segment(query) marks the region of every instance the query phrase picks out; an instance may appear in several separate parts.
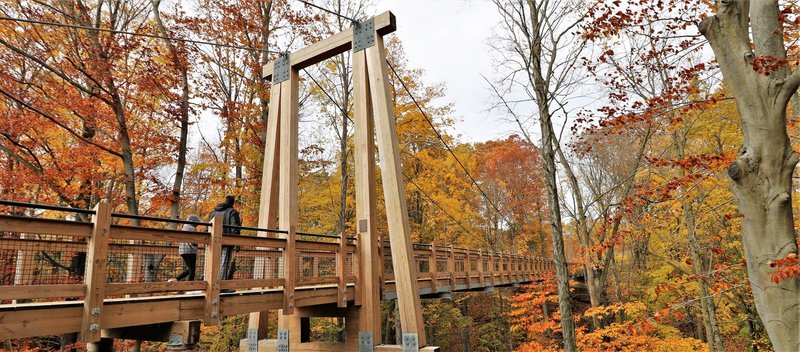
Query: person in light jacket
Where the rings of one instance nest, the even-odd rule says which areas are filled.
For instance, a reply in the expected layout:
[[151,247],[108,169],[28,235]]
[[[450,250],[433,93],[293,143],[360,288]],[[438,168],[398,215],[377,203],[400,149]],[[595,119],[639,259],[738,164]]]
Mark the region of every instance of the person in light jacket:
[[[176,280],[179,281],[185,278],[189,281],[194,281],[195,279],[198,245],[195,243],[179,243],[179,253],[183,260],[185,265],[184,270],[177,276]],[[183,224],[183,231],[188,231],[197,232],[197,224]],[[201,220],[197,215],[193,214],[187,218],[187,221],[200,222]]]

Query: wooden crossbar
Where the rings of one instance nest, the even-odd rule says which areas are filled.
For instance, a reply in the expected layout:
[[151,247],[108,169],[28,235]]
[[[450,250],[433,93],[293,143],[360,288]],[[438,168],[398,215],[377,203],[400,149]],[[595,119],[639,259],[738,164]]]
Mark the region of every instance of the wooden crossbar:
[[[296,52],[291,53],[290,58],[290,65],[293,70],[300,70],[352,49],[353,35],[353,30],[350,28],[327,38],[314,43]],[[396,31],[396,21],[395,16],[388,11],[373,17],[376,32],[381,35],[385,35]],[[262,76],[268,80],[272,79],[274,63],[269,63],[263,67]]]

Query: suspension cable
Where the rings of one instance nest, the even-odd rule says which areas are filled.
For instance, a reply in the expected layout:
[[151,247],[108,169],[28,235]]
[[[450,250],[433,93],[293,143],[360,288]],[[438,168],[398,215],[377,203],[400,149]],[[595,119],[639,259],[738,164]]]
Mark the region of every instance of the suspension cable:
[[[473,232],[469,230],[451,214],[447,211],[426,192],[411,178],[402,171],[402,174],[406,180],[414,185],[427,200],[434,205],[456,224],[463,229],[466,233],[476,237]],[[350,121],[353,122],[346,110],[336,102],[330,94],[323,88],[319,82],[304,69],[304,71],[324,94]]]
[[393,73],[409,96],[412,101],[423,116],[437,137],[463,170],[472,183],[478,190],[486,200],[494,209],[508,224],[514,231],[511,221],[503,214],[495,203],[490,199],[486,193],[480,186],[476,180],[462,162],[457,156],[434,125],[428,114],[423,109],[403,80],[397,72],[391,63],[387,59],[387,63]]
[[110,29],[64,23],[35,20],[29,19],[0,16],[0,20],[18,22],[41,25],[45,25],[78,29],[110,33],[159,39],[186,42],[196,44],[208,45],[236,49],[258,52],[265,52],[275,54],[284,54],[281,52],[264,49],[259,49],[229,44],[218,43],[199,40],[181,38],[164,36],[153,34],[141,33]]
[[341,14],[341,13],[327,9],[309,2],[304,0],[298,0],[301,2],[306,5],[313,7],[328,13],[350,21],[351,22],[359,22],[354,19],[347,16]]

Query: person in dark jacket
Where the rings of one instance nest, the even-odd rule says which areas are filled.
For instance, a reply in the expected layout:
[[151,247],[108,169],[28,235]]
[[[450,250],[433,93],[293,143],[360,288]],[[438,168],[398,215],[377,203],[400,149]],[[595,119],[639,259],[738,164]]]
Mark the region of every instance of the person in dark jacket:
[[[230,235],[240,235],[240,229],[228,227],[229,226],[241,226],[242,224],[241,218],[239,212],[234,208],[235,202],[234,196],[229,195],[225,197],[225,202],[218,204],[210,214],[208,221],[211,221],[214,217],[219,215],[221,217],[223,225],[223,234]],[[222,246],[220,274],[223,280],[231,280],[233,272],[231,267],[231,263],[233,254],[234,246]]]
[[[185,278],[189,281],[195,281],[196,264],[198,248],[197,243],[179,243],[179,253],[184,262],[184,270],[179,274],[175,280],[179,281]],[[193,224],[183,224],[183,231],[197,232],[197,225]],[[200,222],[201,220],[197,215],[191,214],[187,219],[187,221],[196,222]]]

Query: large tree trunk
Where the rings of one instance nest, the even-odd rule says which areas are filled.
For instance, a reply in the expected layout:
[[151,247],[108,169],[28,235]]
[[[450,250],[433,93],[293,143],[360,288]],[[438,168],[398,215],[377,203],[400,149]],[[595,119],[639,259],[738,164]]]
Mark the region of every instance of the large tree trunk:
[[[766,74],[757,72],[752,65],[756,59],[767,57],[777,60],[785,59],[782,25],[779,21],[778,0],[720,0],[717,14],[702,21],[700,31],[709,41],[722,71],[736,99],[743,135],[743,145],[736,161],[729,167],[728,172],[733,181],[733,191],[743,216],[743,243],[749,278],[757,309],[775,349],[779,351],[800,351],[800,291],[797,278],[792,278],[776,283],[771,280],[770,261],[782,258],[797,251],[791,204],[792,173],[799,159],[792,150],[786,128],[786,113],[787,105],[800,84],[800,75],[797,71],[790,76],[787,65]],[[751,52],[750,25],[755,45],[755,53]]]

